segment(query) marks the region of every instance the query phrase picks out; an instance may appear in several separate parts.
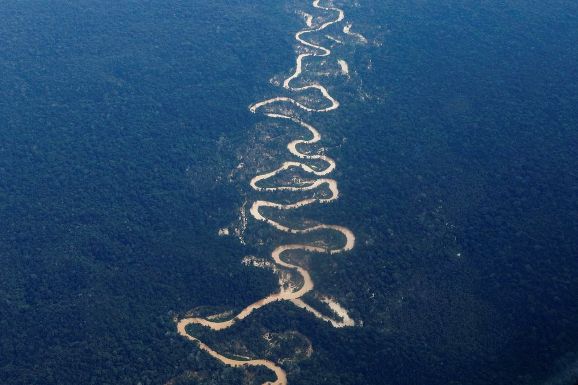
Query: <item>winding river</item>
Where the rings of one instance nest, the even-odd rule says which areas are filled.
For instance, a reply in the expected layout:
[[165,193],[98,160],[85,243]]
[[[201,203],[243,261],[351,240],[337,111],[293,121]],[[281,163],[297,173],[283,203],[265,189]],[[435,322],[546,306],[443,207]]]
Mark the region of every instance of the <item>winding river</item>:
[[[329,203],[339,198],[339,192],[337,182],[327,176],[336,168],[335,161],[326,155],[304,152],[302,148],[320,141],[322,136],[317,129],[294,114],[289,114],[283,107],[291,106],[308,113],[321,113],[336,110],[339,106],[339,102],[331,96],[326,87],[315,82],[299,87],[292,85],[302,75],[305,61],[311,57],[329,57],[332,50],[307,40],[307,35],[322,31],[335,24],[343,21],[345,17],[344,11],[332,5],[320,5],[321,0],[315,0],[312,4],[314,8],[331,15],[331,20],[316,24],[313,15],[305,14],[307,28],[295,33],[295,39],[303,48],[304,53],[297,55],[294,72],[283,81],[283,88],[294,93],[312,92],[321,97],[320,106],[313,106],[289,97],[276,97],[258,102],[248,107],[252,113],[262,113],[268,118],[280,120],[295,125],[309,133],[309,139],[296,139],[287,144],[287,149],[297,160],[284,162],[276,169],[253,177],[249,185],[257,192],[272,192],[279,191],[302,192],[326,188],[330,195],[319,198],[313,197],[289,203],[278,203],[266,200],[256,200],[249,209],[252,219],[266,223],[279,231],[292,234],[306,234],[321,231],[331,231],[340,235],[341,244],[334,247],[310,243],[295,243],[278,245],[272,252],[271,257],[276,267],[298,274],[301,278],[300,285],[285,285],[279,280],[279,291],[249,305],[233,317],[225,321],[214,321],[206,318],[190,317],[177,320],[177,330],[180,335],[196,343],[199,348],[224,364],[233,367],[243,367],[260,366],[270,369],[276,376],[275,380],[263,385],[287,385],[287,373],[276,363],[263,359],[239,359],[227,357],[219,353],[187,331],[189,325],[199,325],[217,331],[229,328],[258,309],[276,301],[287,301],[337,328],[354,326],[355,322],[349,316],[344,308],[333,300],[324,297],[320,298],[336,316],[335,318],[326,316],[303,300],[303,296],[314,289],[314,282],[308,270],[286,260],[287,256],[296,251],[311,253],[336,254],[350,251],[355,246],[355,235],[347,228],[339,225],[319,224],[308,227],[290,227],[279,222],[263,213],[278,210],[292,210],[317,203]],[[268,186],[264,183],[281,173],[293,170],[303,171],[313,178],[291,186]],[[343,29],[344,33],[354,35],[350,31],[351,25],[347,24]],[[342,60],[338,63],[345,69],[347,64]]]

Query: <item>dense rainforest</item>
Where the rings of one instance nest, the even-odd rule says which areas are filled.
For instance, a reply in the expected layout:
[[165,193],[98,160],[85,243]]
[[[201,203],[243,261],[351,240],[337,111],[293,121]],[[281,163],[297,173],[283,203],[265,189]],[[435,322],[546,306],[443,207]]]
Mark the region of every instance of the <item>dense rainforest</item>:
[[[350,63],[350,77],[335,78],[329,86],[343,107],[314,121],[323,133],[326,150],[337,162],[336,176],[342,194],[338,202],[310,209],[306,217],[348,226],[357,235],[358,245],[349,254],[311,258],[309,263],[318,289],[341,300],[361,326],[337,330],[287,303],[273,304],[218,337],[203,329],[198,333],[232,354],[263,354],[263,332],[276,336],[283,343],[268,356],[285,363],[290,384],[573,385],[578,381],[578,113],[578,89],[578,4],[562,0],[495,3],[490,2],[335,0],[369,43],[335,45],[334,54]],[[266,258],[269,250],[253,240],[277,236],[250,222],[245,246],[234,236],[219,236],[219,229],[239,227],[239,210],[248,198],[247,183],[254,174],[237,168],[240,163],[255,164],[264,151],[286,151],[283,131],[273,139],[259,131],[263,118],[249,113],[248,105],[278,92],[270,77],[289,73],[296,60],[294,34],[305,25],[300,10],[314,12],[307,1],[178,0],[106,1],[29,0],[0,6],[0,251],[0,383],[5,385],[150,384],[259,384],[272,376],[264,369],[243,370],[225,367],[176,334],[174,319],[198,307],[234,311],[276,290],[276,278],[268,271],[241,264],[247,254]],[[312,345],[312,355],[286,353],[306,351]]]

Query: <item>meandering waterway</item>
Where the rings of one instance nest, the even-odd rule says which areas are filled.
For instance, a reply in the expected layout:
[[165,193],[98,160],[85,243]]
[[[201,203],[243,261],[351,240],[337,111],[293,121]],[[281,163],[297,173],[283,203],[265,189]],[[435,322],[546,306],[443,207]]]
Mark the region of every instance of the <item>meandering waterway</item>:
[[[267,200],[256,200],[251,206],[249,212],[254,220],[266,223],[279,231],[292,234],[307,234],[322,231],[331,231],[338,234],[341,243],[336,245],[324,245],[308,243],[282,244],[274,248],[271,254],[272,261],[278,269],[284,269],[300,276],[299,284],[286,285],[280,280],[279,291],[251,304],[232,317],[224,321],[198,317],[187,317],[177,321],[177,330],[180,335],[196,343],[199,348],[224,364],[234,367],[262,366],[271,370],[276,376],[275,380],[263,385],[287,385],[287,373],[276,363],[263,359],[235,359],[219,353],[186,330],[189,325],[199,325],[217,331],[226,329],[247,317],[256,310],[277,301],[287,301],[337,328],[354,326],[355,322],[349,315],[346,309],[334,300],[324,296],[320,299],[336,317],[330,317],[306,303],[303,297],[314,289],[314,282],[309,271],[305,268],[289,261],[287,257],[292,253],[303,252],[314,254],[335,254],[347,252],[355,246],[355,236],[351,230],[344,226],[328,224],[303,225],[303,227],[283,224],[272,216],[265,214],[277,210],[293,210],[317,203],[329,203],[339,198],[338,182],[328,176],[336,167],[335,161],[327,155],[308,152],[302,149],[317,143],[322,139],[319,130],[294,114],[287,112],[287,106],[294,107],[308,113],[322,113],[336,110],[341,105],[322,84],[314,82],[301,86],[292,85],[303,74],[305,63],[311,57],[328,57],[332,53],[330,49],[307,39],[308,35],[320,32],[335,24],[342,22],[346,18],[343,10],[332,5],[321,5],[321,0],[314,0],[312,6],[326,15],[320,19],[330,18],[316,25],[316,17],[304,12],[307,28],[296,33],[295,38],[304,52],[297,56],[294,72],[283,81],[283,89],[295,93],[315,93],[315,105],[297,100],[291,97],[281,96],[264,100],[251,105],[248,109],[253,113],[263,113],[266,117],[283,121],[301,128],[309,133],[309,139],[296,139],[287,144],[287,149],[297,160],[285,161],[277,168],[252,178],[250,185],[255,192],[273,192],[280,191],[301,192],[325,189],[329,192],[328,196],[306,198],[289,203],[280,203]],[[265,182],[284,172],[300,170],[312,177],[295,185],[285,186],[264,186]],[[351,33],[351,23],[343,27],[343,32],[361,40],[362,35]],[[343,59],[338,62],[343,72],[349,73],[349,67]]]

